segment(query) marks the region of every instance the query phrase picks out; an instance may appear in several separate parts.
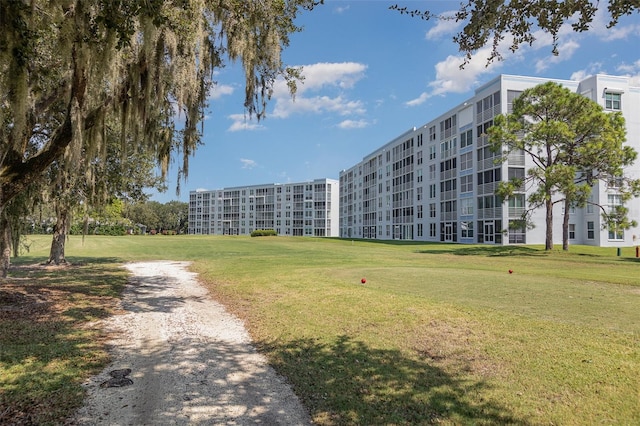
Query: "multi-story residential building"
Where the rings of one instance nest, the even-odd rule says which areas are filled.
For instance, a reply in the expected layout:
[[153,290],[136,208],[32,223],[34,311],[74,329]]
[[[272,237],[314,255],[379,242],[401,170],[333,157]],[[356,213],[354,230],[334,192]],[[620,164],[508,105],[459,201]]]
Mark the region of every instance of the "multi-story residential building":
[[338,211],[339,199],[339,185],[337,180],[329,179],[317,179],[309,182],[278,184],[269,184],[227,188],[216,190],[199,190],[190,192],[189,205],[189,234],[247,235],[255,230],[264,229],[273,229],[280,235],[334,237],[339,235],[339,215]]
[[[506,162],[495,161],[498,154],[490,149],[486,133],[496,115],[511,112],[512,102],[522,91],[550,80],[523,76],[501,75],[474,91],[475,96],[420,127],[409,130],[365,157],[360,163],[340,173],[340,237],[383,239],[401,239],[449,242],[503,244],[543,244],[545,240],[545,209],[536,209],[531,218],[536,227],[531,229],[513,227],[527,207],[527,197],[532,188],[525,188],[505,202],[494,194],[499,182],[515,177],[523,177],[532,165],[530,158],[523,153],[512,153]],[[621,111],[626,121],[627,143],[640,153],[640,87],[631,85],[630,78],[604,75],[596,75],[580,81],[552,80],[597,102],[607,111]],[[640,227],[627,230],[605,228],[599,207],[590,204],[570,210],[569,233],[570,243],[604,246],[640,245]],[[615,185],[600,182],[594,187],[591,201],[607,208],[620,204],[621,198]],[[640,221],[640,199],[634,199],[626,203],[630,217]],[[640,160],[626,170],[626,175],[640,179]],[[554,220],[554,242],[560,243],[562,239],[561,220]],[[562,203],[556,203],[554,217],[563,216]]]

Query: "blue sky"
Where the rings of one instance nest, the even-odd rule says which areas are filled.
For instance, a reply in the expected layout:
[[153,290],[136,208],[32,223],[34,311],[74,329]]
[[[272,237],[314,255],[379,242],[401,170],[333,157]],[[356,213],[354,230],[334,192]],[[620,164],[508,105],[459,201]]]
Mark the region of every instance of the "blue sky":
[[299,85],[295,100],[291,99],[284,84],[278,83],[268,105],[266,118],[258,122],[246,118],[243,108],[244,94],[243,77],[240,65],[229,65],[216,75],[217,87],[211,92],[209,109],[204,125],[203,143],[190,160],[188,181],[181,183],[181,194],[176,196],[176,169],[172,168],[167,183],[169,189],[164,193],[154,193],[151,199],[162,203],[174,200],[187,201],[190,190],[274,183],[297,182],[322,178],[338,179],[340,170],[353,166],[365,156],[411,128],[422,125],[472,96],[474,89],[502,73],[564,79],[580,79],[596,73],[633,76],[640,86],[640,14],[624,17],[614,29],[606,29],[607,17],[603,14],[597,16],[591,30],[579,35],[568,28],[560,34],[559,56],[553,56],[550,36],[540,33],[532,47],[523,47],[515,53],[507,52],[508,42],[504,47],[504,60],[486,66],[487,50],[480,51],[463,70],[458,69],[463,59],[451,37],[462,27],[452,21],[425,21],[387,9],[393,3],[413,9],[443,12],[456,10],[460,1],[362,0],[358,1],[327,0],[311,12],[302,13],[297,22],[305,30],[292,36],[290,45],[282,54],[287,65],[304,67],[305,82]]

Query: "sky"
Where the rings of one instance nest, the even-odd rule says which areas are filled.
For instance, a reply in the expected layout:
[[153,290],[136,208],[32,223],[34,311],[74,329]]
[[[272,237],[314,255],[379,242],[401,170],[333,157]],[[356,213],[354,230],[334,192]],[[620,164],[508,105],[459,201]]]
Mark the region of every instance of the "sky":
[[552,40],[548,34],[537,32],[534,46],[523,46],[515,54],[508,51],[508,43],[500,47],[504,60],[487,65],[488,47],[476,53],[469,64],[460,70],[463,58],[452,38],[463,26],[451,21],[427,21],[388,9],[393,3],[413,9],[447,13],[458,9],[459,1],[375,0],[325,0],[324,4],[300,14],[296,22],[304,31],[292,35],[282,57],[286,65],[303,67],[304,81],[293,100],[282,81],[276,83],[274,93],[267,106],[266,117],[258,122],[247,117],[244,110],[244,77],[240,64],[229,64],[215,75],[217,86],[211,91],[203,129],[202,144],[190,159],[188,178],[180,182],[180,195],[176,194],[177,167],[172,165],[167,181],[167,192],[150,191],[151,199],[163,203],[174,200],[188,202],[189,191],[277,183],[301,182],[323,178],[339,179],[340,171],[354,166],[369,154],[413,127],[419,127],[473,96],[475,89],[502,73],[578,81],[594,73],[632,76],[640,87],[640,13],[625,17],[612,29],[606,29],[607,15],[599,13],[588,33],[575,33],[568,27],[561,32],[557,57],[552,54]]

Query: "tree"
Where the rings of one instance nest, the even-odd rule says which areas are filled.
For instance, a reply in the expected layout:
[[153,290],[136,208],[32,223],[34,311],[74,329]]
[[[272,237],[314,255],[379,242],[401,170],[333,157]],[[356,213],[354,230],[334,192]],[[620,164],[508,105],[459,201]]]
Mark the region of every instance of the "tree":
[[[564,203],[565,209],[563,220],[563,249],[568,250],[568,218],[570,207],[582,207],[588,202],[592,187],[597,181],[618,182],[617,192],[625,199],[637,194],[638,182],[624,177],[624,167],[633,163],[637,153],[629,146],[624,146],[626,135],[624,119],[620,113],[607,113],[597,103],[554,82],[548,82],[526,90],[513,101],[513,113],[496,116],[493,127],[489,129],[489,139],[493,150],[502,153],[502,160],[506,161],[511,153],[518,152],[529,157],[533,165],[522,178],[514,178],[507,182],[502,181],[496,193],[507,199],[527,188],[531,189],[527,200],[528,206],[521,220],[527,224],[529,215],[536,209],[544,206],[546,213],[546,226],[545,249],[553,249],[553,206],[557,203]],[[623,208],[610,212],[602,206],[606,224],[627,227],[633,225],[625,217]]]
[[130,220],[133,225],[144,225],[147,230],[157,229],[159,221],[158,213],[159,209],[156,207],[161,205],[155,201],[150,202],[139,202],[126,205],[125,204],[124,217]]
[[[81,160],[80,152],[105,153],[103,136],[106,123],[117,120],[122,131],[122,141],[129,136],[138,150],[154,154],[164,175],[172,156],[183,154],[179,175],[185,179],[188,174],[188,160],[200,141],[199,125],[202,121],[208,93],[213,83],[214,70],[225,65],[225,61],[241,61],[245,72],[245,108],[249,114],[262,118],[276,78],[285,78],[293,95],[300,70],[285,67],[281,59],[281,50],[289,44],[289,33],[301,30],[293,24],[300,9],[311,9],[317,4],[312,0],[186,0],[177,2],[168,0],[103,0],[91,2],[79,0],[0,1],[0,163],[0,218],[4,217],[4,207],[33,183],[39,181],[47,168],[66,153]],[[6,221],[0,219],[0,238],[5,234],[3,226]],[[183,118],[178,128],[175,122],[176,113]]]
[[[48,263],[65,264],[65,244],[74,216],[83,214],[85,222],[83,227],[86,233],[89,218],[88,213],[100,213],[103,218],[121,217],[121,212],[110,213],[117,205],[121,208],[125,201],[130,202],[146,200],[145,188],[154,188],[159,189],[163,187],[161,180],[155,174],[155,169],[153,160],[149,153],[138,151],[130,138],[126,138],[123,144],[117,135],[118,131],[116,125],[105,128],[103,137],[105,141],[104,148],[107,153],[93,153],[93,158],[82,158],[77,162],[65,155],[62,162],[56,161],[49,168],[49,183],[51,187],[48,198],[53,206],[57,216]],[[83,150],[82,156],[89,155],[89,151]],[[85,165],[82,171],[77,168],[79,164]]]
[[[536,40],[534,33],[537,28],[553,36],[552,51],[556,56],[562,26],[569,22],[573,31],[578,32],[588,31],[597,11],[601,6],[601,2],[585,0],[562,1],[554,0],[469,0],[461,3],[459,9],[452,15],[435,14],[428,10],[422,11],[396,5],[392,5],[390,9],[426,20],[436,19],[465,22],[464,28],[453,37],[453,41],[458,44],[460,52],[465,54],[464,66],[478,50],[491,43],[492,49],[486,63],[502,59],[498,49],[501,42],[509,35],[510,49],[513,53],[523,44],[531,45]],[[640,5],[637,0],[608,0],[607,7],[609,21],[607,27],[613,28],[622,16],[640,12]]]
[[159,221],[159,230],[168,231],[173,231],[178,233],[187,231],[186,230],[188,215],[188,203],[176,201],[171,201],[164,204],[160,205],[158,213]]

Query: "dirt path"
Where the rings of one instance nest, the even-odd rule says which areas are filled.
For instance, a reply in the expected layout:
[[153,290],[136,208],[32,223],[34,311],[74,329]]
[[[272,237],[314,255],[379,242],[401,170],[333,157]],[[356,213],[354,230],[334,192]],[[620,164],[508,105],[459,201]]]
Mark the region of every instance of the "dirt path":
[[[124,314],[110,318],[106,326],[118,336],[113,342],[113,363],[99,375],[86,384],[88,395],[85,405],[78,413],[75,420],[78,424],[97,425],[255,425],[311,425],[310,418],[289,387],[254,349],[241,322],[226,312],[221,305],[208,297],[207,292],[197,281],[195,275],[186,271],[186,262],[149,262],[126,265],[133,275],[123,297]],[[100,387],[109,377],[110,370],[131,368],[130,378],[134,384],[120,387]]]

